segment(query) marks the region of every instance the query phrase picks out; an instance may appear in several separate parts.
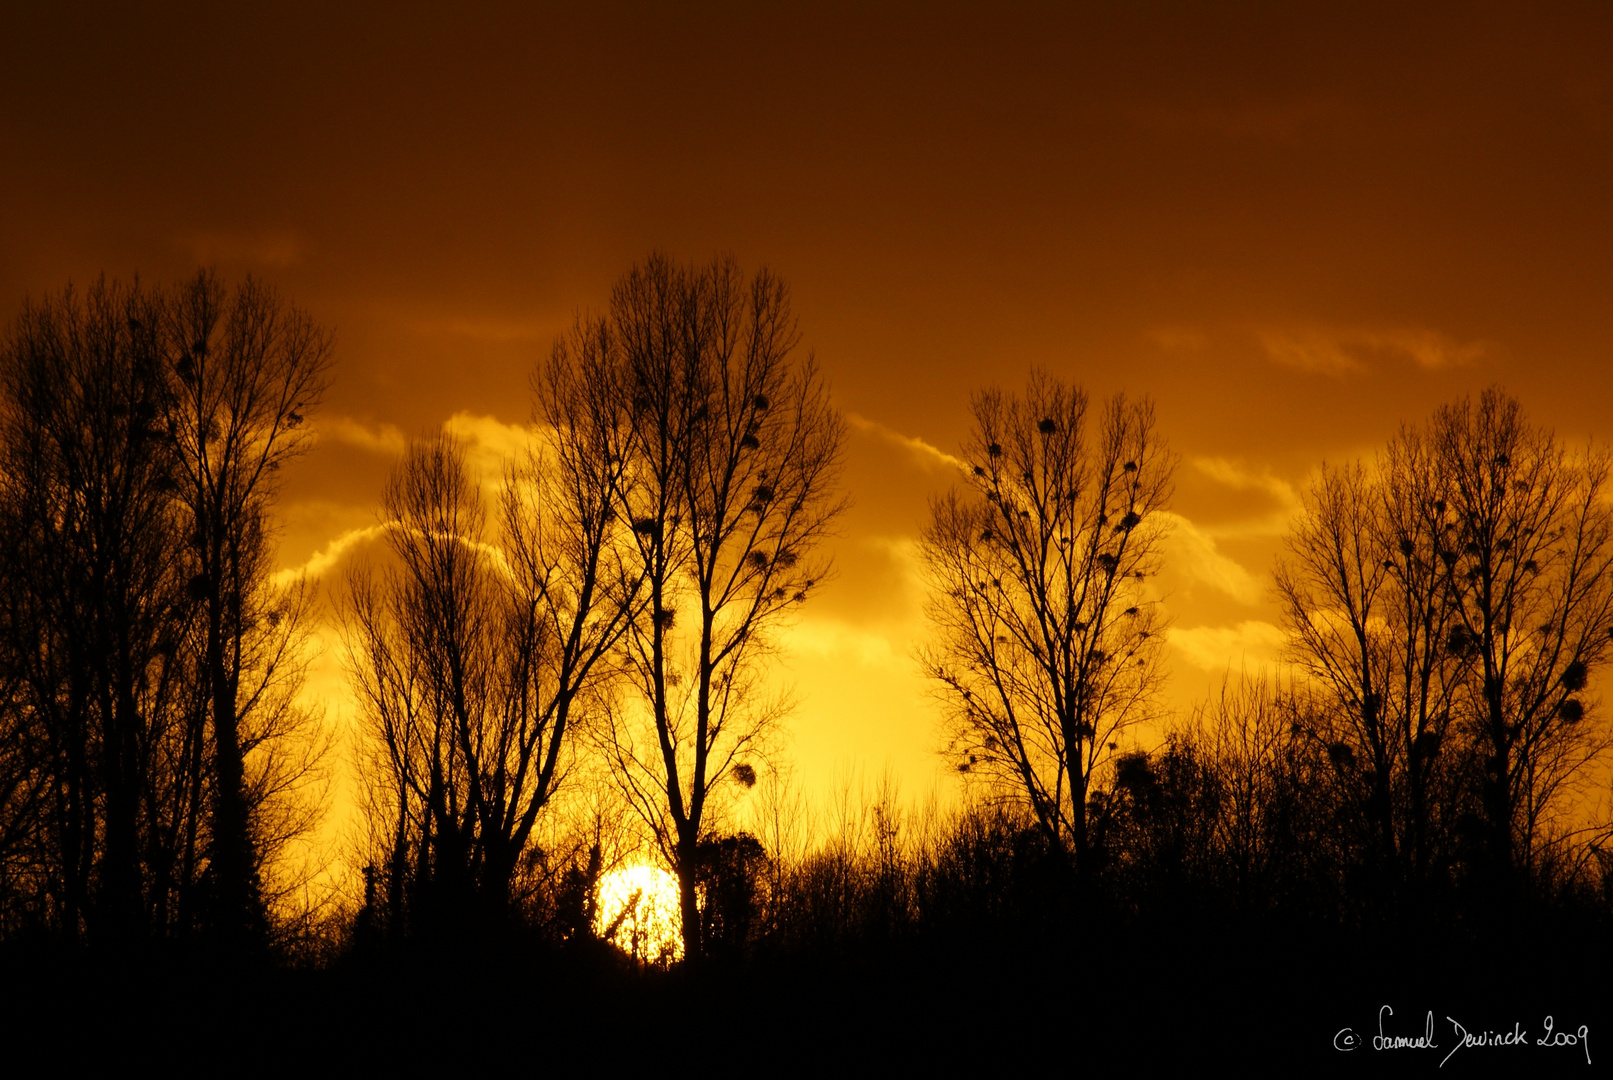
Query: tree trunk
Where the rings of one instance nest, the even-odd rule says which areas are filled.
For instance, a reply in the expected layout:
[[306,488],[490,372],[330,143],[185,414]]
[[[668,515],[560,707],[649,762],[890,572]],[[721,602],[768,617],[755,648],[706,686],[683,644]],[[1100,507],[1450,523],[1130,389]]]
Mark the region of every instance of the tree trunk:
[[226,662],[222,621],[216,596],[210,616],[208,657],[211,682],[217,776],[212,859],[216,902],[214,925],[219,953],[230,959],[244,959],[262,947],[263,914],[255,876],[255,862],[246,802],[243,753],[241,747],[234,686]]
[[685,964],[697,964],[702,953],[702,940],[696,884],[697,868],[697,851],[693,828],[684,830],[678,845],[678,872],[681,932],[684,949]]

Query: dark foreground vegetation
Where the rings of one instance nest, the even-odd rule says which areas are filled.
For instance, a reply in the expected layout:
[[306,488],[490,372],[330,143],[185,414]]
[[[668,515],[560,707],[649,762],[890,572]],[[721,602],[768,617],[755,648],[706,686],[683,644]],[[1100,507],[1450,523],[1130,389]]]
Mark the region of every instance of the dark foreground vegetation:
[[[933,822],[876,802],[831,844],[795,861],[773,858],[747,834],[708,842],[701,884],[704,956],[674,965],[633,957],[589,922],[586,856],[556,875],[518,881],[512,905],[497,923],[462,917],[385,927],[370,909],[332,920],[248,964],[217,965],[160,949],[110,960],[91,951],[66,964],[59,946],[25,939],[9,942],[4,961],[12,983],[40,991],[19,1014],[49,1026],[92,1015],[116,1030],[172,1021],[175,1008],[207,1025],[197,1038],[255,1043],[272,1027],[265,1053],[297,1055],[325,1045],[376,1060],[518,1060],[529,1036],[556,1040],[546,1053],[582,1062],[607,1053],[649,1059],[690,1038],[740,1060],[1012,1062],[1079,1050],[1083,1060],[1146,1063],[1237,1060],[1368,1067],[1331,1048],[1340,1028],[1371,1033],[1385,1003],[1418,1035],[1429,1009],[1446,1035],[1446,1015],[1498,1027],[1602,1020],[1597,965],[1613,943],[1605,875],[1540,879],[1508,903],[1462,877],[1412,903],[1351,853],[1358,815],[1309,796],[1292,772],[1304,755],[1269,764],[1250,818],[1227,787],[1248,765],[1187,742],[1126,763],[1114,788],[1104,790],[1103,868],[1080,877],[1022,813],[985,807]],[[1432,1067],[1428,1054],[1394,1064]]]
[[[1586,1021],[1613,938],[1613,861],[1606,850],[1607,728],[1594,687],[1613,648],[1613,530],[1606,453],[1568,451],[1496,389],[1401,432],[1373,465],[1323,468],[1297,517],[1275,583],[1289,636],[1292,682],[1247,679],[1172,728],[1156,713],[1166,615],[1149,582],[1163,565],[1173,465],[1145,400],[1090,409],[1082,391],[1035,374],[1023,394],[981,393],[960,489],[938,500],[921,540],[935,641],[923,660],[942,700],[950,753],[971,786],[967,810],[922,812],[886,793],[842,803],[831,828],[810,831],[766,764],[780,712],[763,679],[775,629],[823,581],[844,430],[812,365],[791,359],[798,338],[783,282],[724,262],[684,269],[656,256],[621,279],[604,316],[581,318],[534,377],[534,443],[490,515],[461,445],[446,436],[411,444],[382,496],[383,563],[358,565],[333,593],[364,740],[356,756],[363,801],[350,896],[313,897],[290,852],[316,819],[324,735],[299,694],[311,588],[271,573],[278,471],[300,452],[330,368],[330,338],[260,284],[227,289],[207,274],[169,291],[104,284],[28,306],[0,356],[0,962],[37,1031],[95,1016],[138,1033],[191,1016],[197,1040],[335,1041],[392,1056],[590,1054],[635,1043],[737,1056],[912,1054],[999,1061],[1029,1054],[1131,1061],[1330,1056],[1339,1030],[1371,1031],[1379,1004],[1409,1016],[1466,1009],[1474,1025]],[[607,875],[628,859],[656,861],[676,875],[674,938],[635,937],[635,912],[602,909]],[[736,831],[742,794],[761,823]]]

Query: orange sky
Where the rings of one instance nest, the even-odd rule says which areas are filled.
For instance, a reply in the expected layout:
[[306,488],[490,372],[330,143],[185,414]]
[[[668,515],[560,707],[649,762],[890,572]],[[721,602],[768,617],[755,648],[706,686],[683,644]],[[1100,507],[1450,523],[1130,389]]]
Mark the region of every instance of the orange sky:
[[[528,415],[527,373],[579,308],[603,306],[613,280],[656,247],[687,261],[731,251],[750,270],[766,262],[790,282],[802,330],[851,422],[846,480],[855,503],[834,549],[839,579],[803,610],[786,663],[798,697],[791,753],[805,787],[824,791],[849,766],[875,775],[889,762],[911,792],[937,779],[935,717],[910,657],[924,630],[910,548],[967,427],[968,394],[987,383],[1021,384],[1033,364],[1103,395],[1121,389],[1156,399],[1160,429],[1181,456],[1168,588],[1174,704],[1185,710],[1228,668],[1271,661],[1281,640],[1266,591],[1287,513],[1317,463],[1367,454],[1441,403],[1500,380],[1538,420],[1569,438],[1612,437],[1613,282],[1613,8],[1365,5],[1130,4],[1070,13],[1065,5],[765,5],[731,3],[432,9],[424,5],[277,5],[275,15],[226,14],[202,4],[100,12],[95,6],[8,5],[0,19],[0,316],[9,322],[24,300],[101,273],[169,281],[203,266],[264,276],[338,334],[336,381],[318,420],[321,444],[289,478],[282,563],[297,566],[368,525],[401,439],[451,423],[495,458]],[[340,686],[334,651],[316,667],[316,688]],[[344,559],[316,561],[334,585]]]

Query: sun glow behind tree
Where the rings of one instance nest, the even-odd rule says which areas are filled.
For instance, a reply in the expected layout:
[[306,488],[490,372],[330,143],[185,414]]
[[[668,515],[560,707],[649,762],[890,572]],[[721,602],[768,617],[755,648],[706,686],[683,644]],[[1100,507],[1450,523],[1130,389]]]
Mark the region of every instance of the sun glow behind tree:
[[648,865],[633,865],[610,871],[601,877],[594,932],[641,962],[674,963],[683,957],[678,878],[666,870]]

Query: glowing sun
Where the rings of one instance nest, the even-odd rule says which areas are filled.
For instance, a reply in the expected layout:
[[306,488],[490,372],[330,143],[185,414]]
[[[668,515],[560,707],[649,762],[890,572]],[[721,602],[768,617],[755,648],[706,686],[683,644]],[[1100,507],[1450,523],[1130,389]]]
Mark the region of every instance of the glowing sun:
[[668,963],[678,961],[683,955],[678,881],[675,876],[657,867],[638,865],[611,870],[600,878],[595,924],[596,933],[641,961]]

